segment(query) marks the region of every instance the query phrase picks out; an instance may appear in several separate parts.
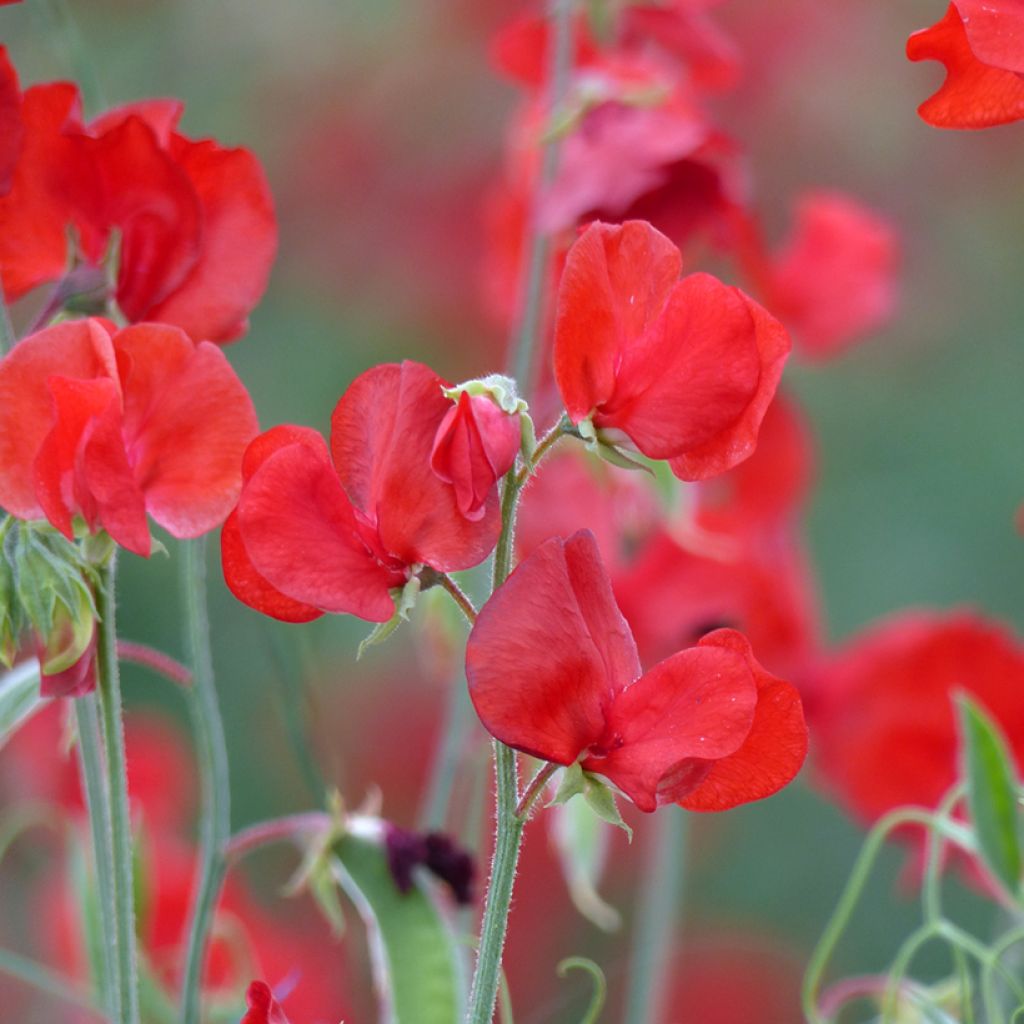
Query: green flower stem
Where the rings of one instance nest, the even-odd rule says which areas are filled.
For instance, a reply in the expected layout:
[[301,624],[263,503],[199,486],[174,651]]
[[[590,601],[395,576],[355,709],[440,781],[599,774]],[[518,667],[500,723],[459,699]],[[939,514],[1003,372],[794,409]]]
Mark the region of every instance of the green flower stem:
[[468,1024],[491,1024],[496,1002],[509,909],[525,820],[516,814],[518,799],[518,773],[515,750],[495,740],[493,744],[497,790],[496,799],[497,832],[481,931],[477,962],[471,990],[467,1018]]
[[452,598],[471,626],[475,623],[477,616],[477,611],[469,597],[456,582],[447,573],[435,573],[433,578]]
[[117,956],[116,942],[115,899],[113,859],[113,834],[109,796],[104,775],[98,702],[95,694],[89,694],[75,700],[78,757],[91,831],[101,919],[104,934],[110,937],[111,945],[104,950],[101,984],[102,1002],[114,1021],[121,1020],[121,994],[116,982],[115,963]]
[[13,348],[17,340],[7,305],[1,282],[0,283],[0,357]]
[[[524,251],[526,261],[523,274],[524,286],[521,317],[516,330],[516,341],[510,352],[510,368],[523,394],[529,394],[533,380],[535,354],[547,298],[546,289],[550,247],[550,235],[540,227],[541,203],[558,170],[559,140],[557,133],[548,132],[542,147],[540,174],[530,221],[531,238]],[[549,0],[549,18],[553,31],[548,57],[547,81],[549,119],[554,120],[565,94],[572,60],[572,17],[576,0]]]
[[134,868],[122,706],[116,636],[115,598],[116,552],[105,567],[100,568],[96,599],[100,623],[97,648],[97,695],[101,720],[112,833],[114,924],[113,936],[116,950],[116,989],[120,1004],[119,1023],[140,1024],[134,903]]
[[686,839],[688,820],[686,813],[677,808],[663,808],[653,819],[654,832],[649,864],[641,884],[639,912],[633,931],[629,981],[624,1019],[633,1024],[655,1024],[662,1019],[661,1011],[674,948],[674,923],[679,910],[686,867]]
[[189,693],[189,705],[196,738],[202,796],[200,831],[201,861],[191,909],[182,997],[182,1018],[185,1024],[200,1024],[200,986],[215,907],[226,869],[225,851],[230,835],[230,799],[227,750],[214,680],[206,599],[206,549],[204,538],[182,542],[180,564],[187,658],[195,682]]
[[0,949],[0,972],[44,993],[94,1014],[99,1021],[104,1019],[104,1012],[94,1005],[86,993],[68,979],[44,966],[8,950]]

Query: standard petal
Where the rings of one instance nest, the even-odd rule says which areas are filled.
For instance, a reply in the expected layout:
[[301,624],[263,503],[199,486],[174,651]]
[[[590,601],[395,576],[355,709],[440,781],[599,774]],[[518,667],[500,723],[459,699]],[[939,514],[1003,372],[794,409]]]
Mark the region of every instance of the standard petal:
[[1024,118],[1024,78],[1014,71],[984,63],[972,48],[956,5],[951,3],[944,17],[934,25],[911,35],[907,43],[907,55],[911,61],[934,60],[941,62],[946,68],[946,78],[938,91],[918,107],[918,113],[926,122],[936,127],[974,129],[1004,124]]
[[670,460],[670,467],[676,476],[686,481],[703,480],[731,469],[753,453],[761,423],[774,396],[791,348],[791,341],[787,331],[777,319],[738,289],[732,288],[733,292],[743,300],[750,314],[754,327],[754,338],[760,367],[756,388],[738,418],[730,425],[705,441]]
[[124,367],[125,436],[149,514],[176,537],[196,537],[221,524],[238,500],[243,453],[259,427],[250,397],[222,352],[209,342],[195,346],[179,328],[145,323],[125,329],[115,337],[115,348]]
[[1024,4],[1019,0],[954,0],[961,16],[971,48],[977,58],[985,64],[1019,73],[1024,75]]
[[623,430],[644,454],[657,459],[674,457],[708,442],[736,423],[757,389],[760,371],[754,321],[739,293],[706,273],[692,274],[674,287],[662,314],[643,337],[623,353],[618,370],[614,395],[603,405],[595,419],[596,426]]
[[614,602],[608,580],[599,562],[595,542],[591,534],[582,531],[567,542],[555,537],[541,545],[511,575],[482,608],[467,645],[466,669],[471,699],[486,729],[501,741],[520,750],[559,764],[570,764],[604,733],[606,712],[616,694],[633,679],[638,663],[631,635]]
[[631,221],[619,226],[593,223],[570,248],[559,287],[554,340],[554,367],[556,380],[571,419],[577,423],[613,397],[619,361],[624,351],[636,342],[660,315],[681,270],[681,253],[671,241],[644,221]]
[[402,581],[396,573],[379,564],[363,540],[356,514],[332,467],[325,448],[318,455],[303,443],[283,447],[268,458],[246,484],[238,504],[238,520],[242,541],[253,567],[272,587],[294,600],[327,611],[353,614],[370,621],[384,622],[395,612],[389,589]]
[[757,683],[757,701],[751,729],[741,747],[732,754],[715,761],[703,781],[693,790],[678,801],[685,809],[697,811],[719,811],[772,795],[792,780],[802,767],[807,752],[808,736],[801,700],[795,687],[770,675],[758,663],[745,636],[733,630],[717,630],[700,640],[700,647],[715,647],[737,652],[745,658]]
[[19,518],[40,518],[43,514],[33,474],[33,460],[54,423],[54,410],[47,379],[55,375],[84,380],[102,377],[115,378],[117,370],[109,335],[96,319],[65,323],[49,328],[21,341],[0,363],[0,506]]
[[695,647],[680,652],[654,667],[615,699],[608,716],[606,732],[583,763],[584,769],[606,775],[643,811],[653,811],[658,804],[678,800],[704,778],[715,760],[737,752],[751,731],[757,700],[757,684],[744,656],[725,648]]
[[197,261],[188,276],[168,297],[148,311],[147,318],[181,325],[193,339],[219,342],[228,341],[245,332],[248,316],[264,292],[277,247],[277,223],[269,187],[259,162],[247,149],[225,149],[211,141],[192,142],[175,135],[171,151],[190,180],[200,203],[202,218],[202,245]]
[[501,529],[497,489],[493,489],[485,504],[482,518],[471,522],[460,513],[455,489],[435,475],[429,462],[435,435],[451,405],[440,390],[446,383],[423,364],[407,361],[373,367],[355,380],[339,401],[332,417],[331,450],[338,475],[353,504],[375,524],[386,552],[407,565],[425,563],[441,571],[465,569],[482,562],[493,549]]

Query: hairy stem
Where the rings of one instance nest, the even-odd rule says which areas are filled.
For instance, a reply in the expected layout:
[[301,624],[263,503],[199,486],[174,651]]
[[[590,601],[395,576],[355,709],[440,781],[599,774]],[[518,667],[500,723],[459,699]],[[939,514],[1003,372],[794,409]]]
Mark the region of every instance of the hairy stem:
[[181,584],[187,657],[192,669],[194,684],[189,693],[189,704],[196,740],[202,795],[200,830],[201,859],[191,909],[182,997],[182,1017],[185,1024],[199,1024],[201,979],[215,907],[225,872],[225,849],[230,836],[230,799],[227,750],[214,680],[206,600],[206,568],[204,539],[196,539],[182,543]]

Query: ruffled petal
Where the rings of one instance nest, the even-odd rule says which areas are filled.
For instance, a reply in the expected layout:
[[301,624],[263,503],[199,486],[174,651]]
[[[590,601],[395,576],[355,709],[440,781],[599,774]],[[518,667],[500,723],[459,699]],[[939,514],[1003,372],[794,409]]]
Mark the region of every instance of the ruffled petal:
[[211,141],[192,142],[175,135],[171,152],[191,181],[202,211],[202,245],[197,261],[184,281],[165,299],[149,310],[146,317],[179,325],[194,339],[221,342],[233,339],[246,331],[248,315],[264,292],[277,247],[277,223],[268,183],[259,162],[247,149],[226,149]]
[[757,700],[757,684],[745,658],[734,651],[709,646],[686,649],[658,664],[616,698],[609,712],[606,732],[583,764],[584,769],[608,776],[642,811],[653,811],[658,804],[678,800],[704,779],[717,759],[737,752],[751,731]]
[[637,654],[629,629],[617,608],[592,535],[581,531],[567,541],[554,537],[535,550],[485,604],[470,635],[466,656],[466,669],[471,699],[485,727],[492,735],[515,748],[556,763],[570,764],[604,733],[606,712],[616,694],[639,674]]
[[109,334],[98,320],[83,320],[56,325],[23,340],[0,362],[0,506],[19,518],[29,519],[43,517],[43,508],[37,495],[33,466],[36,455],[56,420],[48,380],[55,375],[81,380],[100,378],[116,379],[117,370]]
[[[753,335],[760,367],[755,390],[739,416],[733,423],[705,441],[670,460],[670,467],[676,476],[686,481],[703,480],[731,469],[753,453],[761,423],[774,396],[791,348],[790,336],[780,322],[740,290],[733,287],[732,291],[745,303],[753,324]],[[727,361],[723,366],[723,372],[736,374]]]
[[745,637],[734,630],[718,630],[704,637],[699,646],[725,649],[742,654],[756,681],[757,700],[752,727],[742,746],[735,752],[714,762],[704,780],[693,790],[677,802],[687,809],[695,811],[720,811],[772,795],[795,778],[807,756],[808,736],[801,700],[795,687],[770,675],[757,662]]
[[660,315],[681,271],[681,255],[674,244],[644,221],[631,221],[620,226],[593,223],[570,248],[559,287],[554,342],[554,368],[556,380],[571,420],[578,422],[611,399],[616,387],[618,364],[622,356]]
[[1024,79],[1017,72],[983,62],[973,49],[957,6],[951,3],[944,17],[934,25],[911,35],[907,43],[907,55],[911,61],[934,60],[941,62],[946,68],[946,78],[936,93],[918,107],[918,114],[930,125],[945,128],[977,129],[1008,123],[1024,118]]
[[145,323],[121,331],[114,340],[118,356],[124,364],[125,435],[150,515],[176,537],[196,537],[221,524],[238,500],[243,452],[258,430],[256,414],[246,390],[221,351],[208,342],[195,346],[179,328]]
[[403,579],[377,561],[362,538],[360,524],[331,464],[325,445],[317,452],[301,442],[278,449],[266,459],[245,486],[238,504],[238,523],[244,547],[256,572],[277,590],[296,601],[327,611],[352,614],[369,621],[384,622],[392,616],[395,607],[388,591]]

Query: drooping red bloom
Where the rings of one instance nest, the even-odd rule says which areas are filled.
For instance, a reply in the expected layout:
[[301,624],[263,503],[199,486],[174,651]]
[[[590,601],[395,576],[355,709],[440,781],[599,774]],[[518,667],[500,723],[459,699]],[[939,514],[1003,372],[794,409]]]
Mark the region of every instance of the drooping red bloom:
[[870,823],[898,805],[934,807],[957,778],[958,740],[953,696],[960,689],[970,694],[999,722],[1020,767],[1024,767],[1024,644],[1005,627],[969,611],[946,614],[914,612],[893,616],[850,640],[822,669],[814,719],[819,769],[829,788],[860,818]]
[[248,1011],[239,1024],[289,1024],[288,1019],[274,997],[270,988],[265,982],[257,980],[251,983],[247,991],[246,996]]
[[919,106],[918,112],[927,123],[944,128],[978,129],[1008,123],[1024,118],[1024,4],[1019,0],[953,0],[941,21],[910,36],[907,45],[907,55],[912,61],[937,60],[946,66],[946,79],[936,93]]
[[555,377],[573,423],[591,419],[595,428],[613,438],[624,435],[639,451],[652,458],[669,460],[674,473],[685,480],[701,479],[727,470],[752,454],[762,418],[774,394],[791,345],[783,326],[743,292],[701,272],[680,280],[681,260],[677,247],[647,223],[634,221],[618,226],[596,223],[588,228],[569,251],[559,290],[555,334]]
[[[228,341],[244,331],[248,314],[262,295],[276,248],[276,218],[262,167],[248,150],[224,148],[212,140],[193,141],[176,131],[183,104],[174,100],[149,100],[112,110],[89,124],[83,123],[78,88],[69,83],[49,83],[28,88],[21,97],[17,120],[0,145],[0,187],[6,158],[10,167],[10,189],[0,188],[0,272],[7,297],[13,301],[40,284],[60,280],[67,272],[67,233],[74,229],[83,265],[97,268],[104,259],[113,230],[121,235],[116,297],[120,309],[131,321],[158,320],[180,326],[196,340]],[[15,161],[7,150],[21,134]],[[0,111],[4,110],[4,88],[0,85]]]
[[512,468],[521,445],[521,429],[518,415],[505,412],[489,397],[463,391],[454,406],[449,409],[437,430],[430,456],[430,466],[438,478],[454,487],[460,513],[469,520],[478,521],[485,515],[487,499],[497,481]]
[[813,358],[831,358],[884,324],[891,317],[896,305],[899,243],[891,222],[841,192],[815,191],[800,197],[793,232],[765,270],[767,276],[765,301],[793,332],[803,355]]
[[691,810],[721,810],[772,794],[793,778],[804,760],[807,739],[799,697],[792,686],[769,675],[758,665],[744,636],[733,630],[717,630],[643,674],[632,635],[615,602],[592,535],[583,530],[566,541],[552,537],[521,564],[482,609],[467,645],[466,668],[472,701],[487,730],[504,743],[529,754],[566,766],[580,760],[585,770],[606,776],[644,812],[673,801]]
[[484,560],[496,544],[501,524],[496,488],[492,488],[476,521],[462,515],[455,487],[439,478],[430,466],[436,432],[452,406],[441,390],[447,384],[421,363],[377,365],[353,381],[333,412],[330,450],[317,432],[300,427],[280,426],[256,438],[245,454],[242,496],[222,535],[222,561],[228,586],[238,598],[261,612],[286,621],[305,621],[325,611],[352,614],[370,621],[387,621],[395,611],[390,591],[405,584],[416,567],[426,565],[443,572],[468,568]]
[[158,324],[141,324],[118,331],[107,320],[91,319],[68,322],[43,330],[19,343],[0,363],[0,506],[21,519],[45,519],[71,539],[77,516],[93,531],[103,528],[123,547],[147,557],[151,547],[146,513],[176,537],[196,537],[221,524],[237,499],[241,483],[241,455],[258,426],[250,398],[221,351],[206,341],[196,346],[180,328]]

